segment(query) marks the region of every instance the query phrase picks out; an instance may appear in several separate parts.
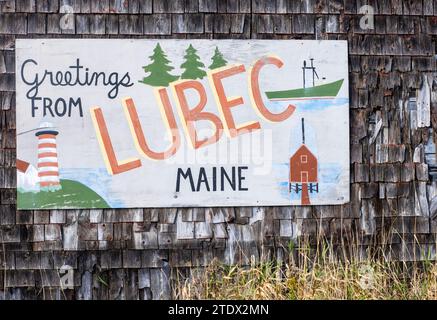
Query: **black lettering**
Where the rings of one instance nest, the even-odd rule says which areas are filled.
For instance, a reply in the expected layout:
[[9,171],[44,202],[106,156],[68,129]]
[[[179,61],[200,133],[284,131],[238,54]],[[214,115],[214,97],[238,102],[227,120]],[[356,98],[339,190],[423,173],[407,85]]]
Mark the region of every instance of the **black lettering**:
[[61,71],[57,71],[55,76],[56,82],[58,85],[62,85],[63,81],[63,73]]
[[71,117],[71,111],[73,107],[77,107],[78,105],[80,117],[83,117],[83,112],[82,107],[81,98],[77,98],[75,101],[73,98],[70,98],[68,113],[68,117]]
[[44,77],[39,83],[38,78],[38,74],[35,74],[35,75],[32,81],[27,81],[24,75],[24,70],[27,64],[30,63],[34,64],[36,67],[38,64],[35,60],[31,59],[27,59],[22,65],[21,70],[21,78],[23,82],[31,87],[26,94],[27,98],[31,99],[32,98],[36,97],[38,93],[39,85],[44,81]]
[[133,82],[132,84],[129,73],[127,72],[122,78],[120,84],[125,87],[129,87],[133,86]]
[[[55,105],[55,109],[56,115],[61,117],[65,115],[67,111],[67,104],[65,100],[61,98],[60,98],[56,100]],[[60,104],[62,109],[60,111],[59,108]]]
[[52,109],[51,108],[52,104],[52,100],[48,98],[44,98],[43,101],[43,116],[46,116],[47,114],[47,110],[49,111],[52,117],[55,117],[55,115]]
[[198,174],[193,175],[191,167],[185,170],[178,168],[176,180],[176,192],[180,192],[181,178],[189,180],[191,191],[195,192],[204,191],[218,191],[218,179],[220,179],[220,191],[225,191],[228,187],[234,191],[248,191],[248,188],[243,185],[243,183],[246,179],[244,170],[248,169],[247,165],[240,167],[232,167],[228,169],[224,167],[211,167],[211,175],[209,175],[205,167],[200,167]]
[[65,84],[64,84],[65,86],[69,85],[70,87],[72,79],[72,75],[70,71],[67,71],[64,76],[65,78]]
[[217,191],[217,178],[216,174],[217,170],[216,167],[214,167],[212,168],[213,172],[212,179],[213,187],[213,191]]
[[233,191],[234,190],[235,192],[235,185],[236,187],[235,180],[235,167],[232,167],[232,179],[230,178],[225,169],[226,168],[221,167],[221,191],[224,191],[224,183],[225,179],[224,179],[226,176],[226,179],[229,183]]
[[21,78],[24,83],[28,85],[32,85],[38,82],[38,75],[36,75],[33,81],[27,81],[25,77],[24,76],[24,69],[28,63],[33,63],[34,65],[38,65],[38,64],[35,60],[31,59],[28,59],[24,61],[21,68]]
[[38,108],[39,107],[35,105],[35,100],[41,100],[41,98],[35,97],[36,98],[31,98],[31,105],[32,117],[35,117],[35,112]]
[[102,72],[90,72],[89,68],[85,68],[80,64],[80,60],[77,58],[75,64],[68,67],[69,69],[65,71],[52,71],[46,70],[42,73],[35,72],[31,73],[27,73],[27,67],[31,64],[38,67],[38,63],[32,59],[28,59],[23,62],[20,72],[21,78],[24,83],[30,87],[25,96],[30,99],[34,98],[38,95],[40,86],[46,81],[49,84],[53,86],[100,86],[111,87],[107,94],[110,99],[115,99],[118,95],[120,86],[125,87],[129,87],[133,86],[129,73],[127,72],[121,77],[122,74],[115,72],[108,73]]
[[196,191],[199,191],[202,183],[204,183],[207,190],[208,191],[210,191],[210,188],[208,183],[207,176],[205,170],[205,168],[201,167],[199,171],[199,175],[197,184],[197,188]]
[[72,66],[70,66],[68,67],[74,70],[75,68],[76,72],[76,76],[75,77],[76,81],[71,85],[75,85],[77,84],[81,86],[86,86],[87,84],[87,80],[86,80],[83,82],[81,82],[80,75],[80,69],[83,69],[83,66],[80,65],[80,63],[79,59],[76,59],[76,65]]
[[193,191],[195,191],[194,181],[192,175],[191,170],[189,167],[186,171],[186,173],[185,174],[181,168],[178,168],[177,174],[176,187],[176,192],[179,192],[180,190],[180,177],[184,178],[185,179],[189,178],[191,189]]
[[[126,87],[130,87],[134,84],[132,82],[131,84],[129,73],[126,73],[120,81],[117,80],[114,86],[108,93],[108,97],[112,99],[116,98],[118,94],[120,85]],[[118,77],[118,74],[117,75]]]
[[98,72],[100,73],[92,73],[90,78],[87,84],[90,86],[91,85],[97,86],[99,83],[99,78],[102,77],[104,83],[105,75],[103,72]]
[[242,167],[238,167],[238,190],[241,191],[248,191],[248,188],[242,187],[242,181],[245,180],[245,176],[244,178],[242,171],[245,170],[246,170],[249,168],[246,166]]
[[72,117],[73,109],[78,111],[80,117],[83,117],[83,111],[81,98],[70,98],[66,100],[62,98],[58,98],[55,102],[51,98],[43,97],[45,98],[38,97],[30,98],[31,102],[31,109],[32,117],[35,117],[36,110],[40,109],[37,102],[42,100],[43,116],[60,117],[66,116],[68,111],[68,117]]

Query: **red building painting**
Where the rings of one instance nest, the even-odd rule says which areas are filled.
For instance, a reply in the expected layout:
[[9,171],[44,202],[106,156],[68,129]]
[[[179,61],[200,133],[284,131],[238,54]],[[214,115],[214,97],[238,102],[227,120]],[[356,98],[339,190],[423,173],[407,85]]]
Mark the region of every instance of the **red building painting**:
[[301,205],[310,205],[309,192],[318,192],[318,166],[317,159],[305,144],[304,124],[304,120],[302,117],[302,144],[294,154],[290,158],[289,188],[289,192],[293,191],[297,192],[301,191]]

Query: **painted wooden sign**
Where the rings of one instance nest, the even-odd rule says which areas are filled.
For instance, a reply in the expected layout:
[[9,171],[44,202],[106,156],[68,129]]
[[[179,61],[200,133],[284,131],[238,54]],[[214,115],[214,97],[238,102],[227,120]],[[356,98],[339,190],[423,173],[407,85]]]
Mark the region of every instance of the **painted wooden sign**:
[[16,41],[17,186],[18,209],[214,206],[303,205],[339,204],[349,202],[349,117],[347,41],[255,40],[190,40],[20,39]]

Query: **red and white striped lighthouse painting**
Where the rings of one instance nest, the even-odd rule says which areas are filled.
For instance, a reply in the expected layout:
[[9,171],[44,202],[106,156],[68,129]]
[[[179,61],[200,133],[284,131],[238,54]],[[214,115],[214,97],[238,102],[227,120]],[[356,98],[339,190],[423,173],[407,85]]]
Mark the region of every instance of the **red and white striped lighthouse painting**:
[[58,131],[54,129],[52,123],[43,123],[35,134],[38,138],[38,172],[39,182],[41,190],[55,191],[61,189],[59,174],[58,157],[57,153],[56,136],[58,135]]

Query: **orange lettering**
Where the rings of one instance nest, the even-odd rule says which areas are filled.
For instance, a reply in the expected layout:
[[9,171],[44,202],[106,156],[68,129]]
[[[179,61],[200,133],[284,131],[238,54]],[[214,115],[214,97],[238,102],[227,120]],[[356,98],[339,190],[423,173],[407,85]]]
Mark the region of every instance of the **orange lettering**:
[[[220,138],[223,132],[223,127],[219,117],[209,112],[202,111],[206,105],[207,101],[207,98],[205,90],[203,86],[199,81],[191,80],[177,82],[172,84],[172,88],[177,101],[181,117],[188,140],[191,142],[191,146],[195,149],[217,142]],[[215,126],[215,132],[211,137],[200,140],[198,139],[196,129],[194,123],[199,120],[208,120]],[[199,101],[197,105],[191,110],[189,106],[184,91],[189,89],[193,89],[198,93]]]
[[151,150],[146,141],[136,109],[135,105],[131,97],[123,99],[123,106],[128,120],[132,135],[134,138],[136,146],[139,152],[146,156],[148,158],[155,160],[163,160],[175,154],[180,146],[180,138],[175,118],[174,116],[166,89],[162,88],[155,92],[156,98],[163,118],[165,118],[165,122],[172,138],[172,143],[166,151],[162,152],[155,152]]
[[109,173],[113,175],[128,171],[136,168],[141,167],[141,162],[138,158],[129,159],[119,162],[116,157],[116,156],[108,131],[103,115],[101,108],[97,107],[91,109],[91,115],[95,128],[97,136],[104,158],[107,169]]
[[238,66],[223,68],[217,71],[210,72],[209,77],[213,91],[215,90],[215,94],[216,102],[222,115],[228,136],[235,137],[243,133],[248,133],[254,130],[261,128],[260,123],[255,121],[243,124],[238,127],[237,128],[234,119],[232,115],[231,108],[235,107],[244,103],[244,102],[241,96],[230,99],[226,96],[223,85],[222,80],[223,79],[231,76],[245,71],[244,65],[238,65]]
[[273,122],[280,122],[285,120],[291,116],[294,112],[296,108],[294,105],[289,104],[286,110],[281,113],[277,114],[271,113],[268,109],[264,104],[262,99],[261,92],[259,86],[259,74],[262,67],[267,64],[272,64],[281,69],[283,62],[279,59],[275,57],[269,56],[260,59],[254,64],[249,75],[249,82],[252,104],[260,115],[267,120]]

